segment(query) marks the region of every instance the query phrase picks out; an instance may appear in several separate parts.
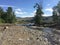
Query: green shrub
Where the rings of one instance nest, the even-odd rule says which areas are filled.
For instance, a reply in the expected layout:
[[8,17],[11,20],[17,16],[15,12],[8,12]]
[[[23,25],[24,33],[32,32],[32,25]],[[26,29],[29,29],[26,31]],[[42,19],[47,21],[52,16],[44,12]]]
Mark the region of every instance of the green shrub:
[[0,23],[4,23],[5,21],[4,20],[0,18]]

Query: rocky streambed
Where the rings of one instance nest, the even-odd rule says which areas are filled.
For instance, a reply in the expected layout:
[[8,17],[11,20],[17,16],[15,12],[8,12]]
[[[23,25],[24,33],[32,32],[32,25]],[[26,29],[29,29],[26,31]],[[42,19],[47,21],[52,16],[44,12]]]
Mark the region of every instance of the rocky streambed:
[[[35,26],[30,26],[32,27],[26,26],[9,26],[9,28],[5,30],[3,30],[3,27],[0,27],[0,45],[60,45],[60,34],[57,34],[55,31],[57,30],[50,28],[38,27],[38,28]],[[49,30],[49,31],[48,32],[48,30]]]

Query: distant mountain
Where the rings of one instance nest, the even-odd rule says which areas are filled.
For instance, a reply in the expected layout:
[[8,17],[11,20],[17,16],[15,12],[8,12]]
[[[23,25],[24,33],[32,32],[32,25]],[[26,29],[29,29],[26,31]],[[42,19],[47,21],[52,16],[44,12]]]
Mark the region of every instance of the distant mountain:
[[[21,20],[26,21],[32,21],[34,17],[24,17],[26,18],[17,17],[17,21],[23,21]],[[44,22],[49,22],[47,23],[52,22],[52,16],[48,16],[50,17],[44,17],[42,18]]]
[[17,17],[17,19],[16,17],[17,21],[21,21],[28,22],[33,22],[32,19],[33,21],[33,17],[24,17],[26,18]]

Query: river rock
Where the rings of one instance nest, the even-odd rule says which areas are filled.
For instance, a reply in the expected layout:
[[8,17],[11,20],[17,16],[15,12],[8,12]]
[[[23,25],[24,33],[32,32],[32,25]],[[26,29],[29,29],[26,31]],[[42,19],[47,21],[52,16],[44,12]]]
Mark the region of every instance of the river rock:
[[[45,32],[40,29],[36,29],[35,27],[33,28],[31,27],[29,28],[25,26],[10,26],[10,27],[2,32],[1,31],[0,40],[0,45],[52,45],[50,41],[49,43],[48,37],[51,36],[49,34]],[[1,30],[2,30],[2,29],[1,28]]]

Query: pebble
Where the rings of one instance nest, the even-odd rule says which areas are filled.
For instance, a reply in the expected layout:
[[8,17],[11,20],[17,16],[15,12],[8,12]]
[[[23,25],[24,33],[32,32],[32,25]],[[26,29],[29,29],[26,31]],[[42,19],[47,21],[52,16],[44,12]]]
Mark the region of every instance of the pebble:
[[60,38],[59,41],[60,43]]

